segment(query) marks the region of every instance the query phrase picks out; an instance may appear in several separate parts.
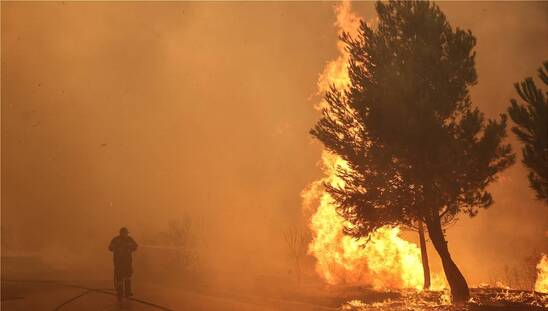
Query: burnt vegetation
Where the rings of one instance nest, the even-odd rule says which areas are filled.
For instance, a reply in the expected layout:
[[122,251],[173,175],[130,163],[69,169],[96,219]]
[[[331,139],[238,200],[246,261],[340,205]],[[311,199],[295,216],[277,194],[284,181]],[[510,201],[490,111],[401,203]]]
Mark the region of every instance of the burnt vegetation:
[[304,228],[294,226],[287,229],[284,233],[284,240],[287,250],[287,251],[292,263],[293,269],[297,282],[300,284],[302,278],[303,262],[304,257],[306,256],[308,243],[309,239]]

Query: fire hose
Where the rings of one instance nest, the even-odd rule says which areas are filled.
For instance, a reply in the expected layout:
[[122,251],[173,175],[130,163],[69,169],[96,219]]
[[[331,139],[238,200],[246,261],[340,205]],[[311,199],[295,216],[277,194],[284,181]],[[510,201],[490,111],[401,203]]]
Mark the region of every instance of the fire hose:
[[[32,283],[43,283],[66,287],[76,288],[85,290],[84,292],[77,295],[65,301],[54,309],[54,311],[61,310],[65,306],[78,299],[88,294],[93,293],[99,293],[108,295],[117,296],[117,294],[110,289],[100,288],[93,288],[76,285],[72,284],[68,284],[53,280],[5,280],[5,279],[1,282],[9,282]],[[161,310],[170,311],[174,310],[150,302],[135,298],[131,297],[127,297],[127,299]],[[140,245],[140,248],[161,249],[178,250],[182,249],[186,249],[185,247],[173,246],[147,245]]]
[[172,246],[154,245],[139,245],[139,248],[143,248],[158,249],[162,249],[177,250],[181,250],[185,249],[185,250],[189,249],[188,247],[176,246]]
[[[77,295],[64,302],[53,309],[54,311],[59,310],[70,303],[88,294],[93,293],[100,293],[114,296],[118,296],[111,289],[97,288],[93,288],[77,285],[72,284],[68,284],[53,280],[10,280],[2,279],[2,282],[8,282],[31,283],[42,283],[55,285],[59,286],[76,288],[85,290],[84,292]],[[127,299],[146,305],[150,306],[157,309],[167,311],[174,311],[166,307],[161,306],[154,303],[132,297],[128,297]]]

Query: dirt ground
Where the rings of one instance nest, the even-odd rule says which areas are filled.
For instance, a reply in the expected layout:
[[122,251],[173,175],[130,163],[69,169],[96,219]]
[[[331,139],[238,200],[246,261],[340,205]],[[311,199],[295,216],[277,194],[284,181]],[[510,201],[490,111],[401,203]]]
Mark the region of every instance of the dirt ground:
[[[54,310],[61,306],[60,310],[146,310],[163,310],[159,308],[148,305],[142,302],[156,304],[170,310],[238,310],[245,311],[250,310],[338,310],[331,307],[311,304],[304,301],[294,301],[227,291],[214,291],[204,292],[174,288],[169,288],[146,284],[136,284],[134,298],[143,301],[119,301],[114,295],[107,282],[97,282],[93,284],[88,283],[85,287],[105,290],[100,292],[90,291],[83,288],[77,288],[62,284],[46,282],[22,282],[2,281],[2,310]],[[76,299],[62,306],[62,304],[71,300],[72,298]],[[85,294],[78,298],[80,294]]]

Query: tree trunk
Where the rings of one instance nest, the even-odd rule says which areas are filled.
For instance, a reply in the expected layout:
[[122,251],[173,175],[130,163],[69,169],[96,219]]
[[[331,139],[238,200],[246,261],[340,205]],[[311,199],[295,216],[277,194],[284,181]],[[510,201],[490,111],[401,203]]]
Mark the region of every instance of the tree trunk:
[[437,214],[426,223],[430,238],[441,259],[443,268],[450,287],[453,302],[466,302],[470,298],[468,285],[464,277],[452,259],[450,255],[444,235],[442,230],[439,216]]
[[431,280],[428,257],[425,238],[424,234],[424,230],[422,221],[419,221],[418,226],[419,235],[420,241],[421,256],[423,268],[424,276],[424,284],[423,288],[426,290],[430,289],[431,281]]

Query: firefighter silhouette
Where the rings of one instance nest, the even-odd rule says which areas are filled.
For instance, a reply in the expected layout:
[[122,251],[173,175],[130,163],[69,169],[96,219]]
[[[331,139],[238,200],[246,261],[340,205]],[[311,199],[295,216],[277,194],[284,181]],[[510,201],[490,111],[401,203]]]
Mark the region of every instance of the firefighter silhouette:
[[137,243],[129,236],[129,232],[127,228],[124,227],[119,230],[119,235],[113,238],[111,241],[108,249],[113,253],[114,273],[114,285],[119,297],[129,297],[133,295],[131,288],[131,277],[133,272],[132,265],[132,254],[137,248]]

